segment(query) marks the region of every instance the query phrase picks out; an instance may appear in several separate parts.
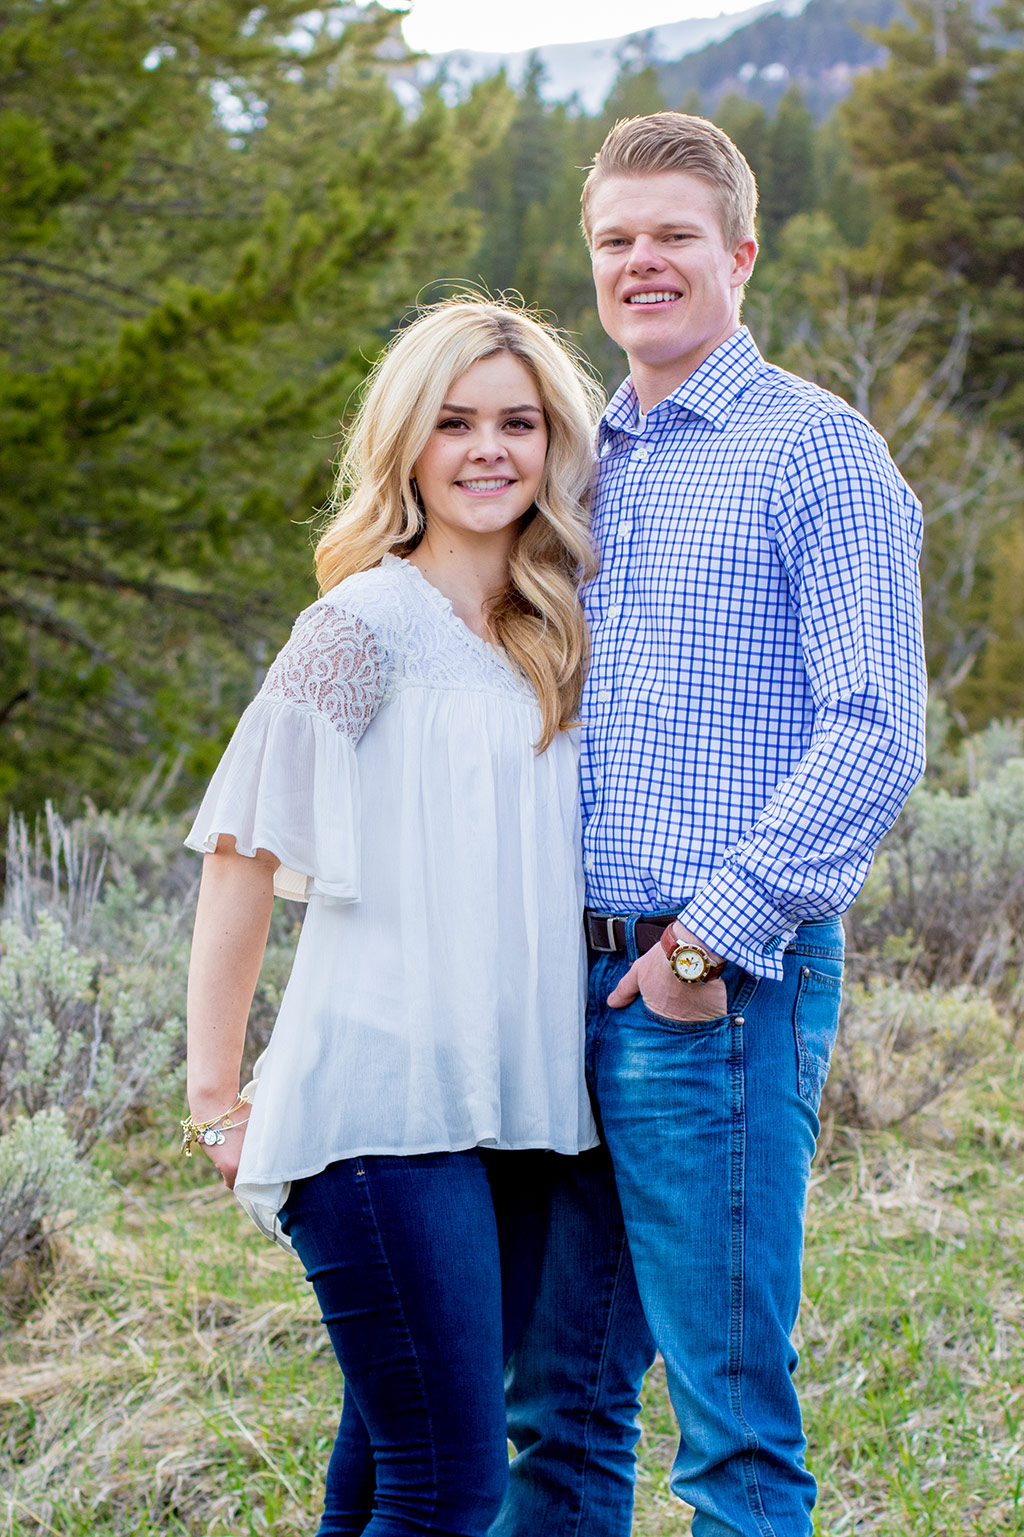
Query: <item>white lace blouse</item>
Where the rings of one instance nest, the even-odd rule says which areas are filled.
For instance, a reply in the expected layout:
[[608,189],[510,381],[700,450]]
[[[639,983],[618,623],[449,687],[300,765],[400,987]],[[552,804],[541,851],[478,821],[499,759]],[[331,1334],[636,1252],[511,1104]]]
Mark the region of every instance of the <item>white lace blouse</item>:
[[260,1226],[271,1233],[290,1183],[347,1156],[489,1147],[579,1151],[598,1142],[583,1077],[582,889],[576,741],[564,732],[537,756],[540,716],[533,689],[500,653],[471,632],[415,567],[389,556],[379,568],[349,578],[304,612],[234,733],[186,841],[192,849],[212,851],[220,834],[232,834],[241,854],[267,849],[281,860],[274,886],[279,895],[309,899],[294,964],[269,1046],[260,1060],[235,1192]]

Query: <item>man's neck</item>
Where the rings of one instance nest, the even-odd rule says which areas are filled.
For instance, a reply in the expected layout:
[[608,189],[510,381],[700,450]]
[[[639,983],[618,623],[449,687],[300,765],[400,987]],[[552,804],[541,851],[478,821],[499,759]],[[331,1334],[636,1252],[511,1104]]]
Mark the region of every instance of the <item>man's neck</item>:
[[631,379],[638,398],[640,413],[645,415],[674,392],[699,369],[713,352],[741,328],[738,319],[731,331],[715,340],[713,344],[706,346],[683,358],[677,358],[666,364],[648,364],[638,359],[629,358]]

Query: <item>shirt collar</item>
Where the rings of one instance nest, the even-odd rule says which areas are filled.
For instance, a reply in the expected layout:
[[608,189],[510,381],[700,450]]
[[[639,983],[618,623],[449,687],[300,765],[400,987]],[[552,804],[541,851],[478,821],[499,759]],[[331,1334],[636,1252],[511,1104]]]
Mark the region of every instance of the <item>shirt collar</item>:
[[[735,400],[751,381],[766,365],[747,328],[741,327],[723,343],[671,394],[647,413],[647,420],[664,412],[663,423],[670,409],[682,410],[706,420],[715,427],[723,426]],[[609,432],[622,431],[635,435],[640,431],[637,424],[638,400],[631,378],[627,378],[610,400],[601,422],[600,433],[602,442]]]

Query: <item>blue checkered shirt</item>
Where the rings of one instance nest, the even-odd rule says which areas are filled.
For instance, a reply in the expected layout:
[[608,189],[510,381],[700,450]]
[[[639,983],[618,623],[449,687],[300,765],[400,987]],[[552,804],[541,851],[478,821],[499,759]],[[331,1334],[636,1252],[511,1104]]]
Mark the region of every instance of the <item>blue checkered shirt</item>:
[[629,379],[612,398],[598,431],[600,464],[594,514],[602,570],[584,594],[594,652],[583,701],[582,787],[588,904],[602,913],[665,913],[685,907],[685,925],[712,949],[764,978],[781,978],[781,954],[801,921],[838,915],[851,903],[867,874],[874,850],[923,768],[925,678],[917,565],[922,537],[921,509],[876,432],[848,404],[805,381],[765,363],[748,332],[740,328],[639,425],[637,397]]

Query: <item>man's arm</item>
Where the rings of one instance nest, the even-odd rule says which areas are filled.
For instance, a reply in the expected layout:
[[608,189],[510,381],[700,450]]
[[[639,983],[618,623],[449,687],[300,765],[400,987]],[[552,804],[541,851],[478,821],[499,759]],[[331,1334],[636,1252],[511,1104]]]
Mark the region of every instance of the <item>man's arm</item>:
[[922,532],[920,506],[896,470],[879,436],[858,416],[837,415],[816,423],[795,446],[773,506],[775,536],[799,617],[802,657],[814,704],[813,741],[793,772],[779,783],[746,836],[728,851],[720,867],[687,907],[684,921],[707,947],[768,978],[781,974],[781,961],[774,956],[801,921],[838,915],[851,903],[862,885],[878,842],[893,822],[924,766],[924,715],[927,687],[921,628],[919,560]]
[[[772,508],[773,531],[799,617],[802,658],[814,702],[813,740],[793,772],[781,780],[745,837],[728,850],[719,867],[687,906],[677,935],[696,938],[712,955],[729,957],[752,973],[775,979],[781,977],[781,953],[799,922],[838,915],[852,902],[865,878],[877,843],[893,822],[924,765],[924,710],[926,691],[918,566],[922,529],[919,505],[893,464],[879,436],[858,416],[837,415],[816,423],[798,443],[782,476]],[[662,954],[648,953],[612,994],[616,1004],[627,1003],[640,987],[649,1006],[674,1018],[702,1018],[718,1012],[720,983],[690,989],[675,979]]]

